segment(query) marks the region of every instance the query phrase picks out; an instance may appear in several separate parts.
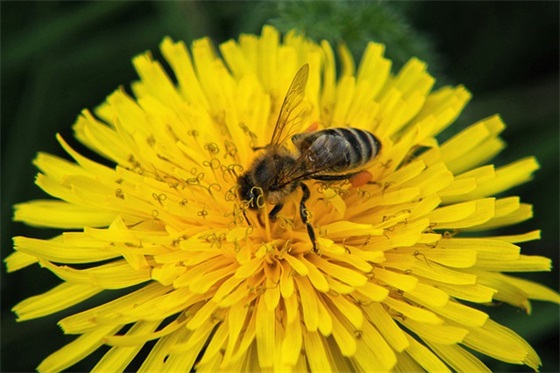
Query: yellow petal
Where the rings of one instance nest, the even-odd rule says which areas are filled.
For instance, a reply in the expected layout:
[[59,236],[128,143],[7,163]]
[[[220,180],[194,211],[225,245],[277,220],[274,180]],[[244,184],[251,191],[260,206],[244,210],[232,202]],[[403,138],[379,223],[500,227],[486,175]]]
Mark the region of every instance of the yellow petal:
[[451,372],[447,366],[431,351],[425,346],[421,344],[413,338],[407,335],[406,334],[409,344],[409,345],[405,351],[428,372]]
[[13,272],[26,267],[33,264],[37,263],[39,259],[36,256],[17,251],[13,251],[7,258],[3,259],[6,264],[7,270],[8,273]]
[[243,279],[238,278],[234,276],[232,276],[221,284],[214,296],[214,300],[219,303],[223,300],[230,296],[235,289],[239,286],[239,284],[243,282]]
[[322,227],[328,234],[328,237],[332,239],[343,238],[354,236],[380,235],[384,233],[381,229],[375,228],[369,224],[360,224],[351,222],[346,220],[329,224]]
[[113,317],[121,313],[125,313],[137,307],[138,304],[143,304],[152,300],[157,299],[162,295],[170,291],[170,288],[162,286],[158,283],[152,283],[138,290],[111,301],[90,309],[67,317],[60,321],[59,324],[66,334],[76,334],[91,330],[98,326],[97,320],[100,316]]
[[295,257],[291,255],[287,255],[283,257],[295,271],[300,275],[304,276],[308,275],[308,269],[302,261]]
[[36,318],[51,314],[67,308],[83,301],[101,292],[104,289],[88,284],[77,284],[65,282],[40,295],[30,297],[15,305],[12,309],[18,316],[18,321],[22,321]]
[[213,301],[208,301],[202,306],[190,320],[187,324],[186,327],[191,330],[197,330],[201,328],[201,326],[211,318],[214,311],[217,309],[218,305]]
[[446,292],[439,289],[421,282],[419,282],[415,288],[411,290],[404,292],[404,297],[417,302],[420,304],[427,305],[435,307],[443,307],[447,304],[449,300],[449,296]]
[[[158,340],[138,370],[138,371],[143,373],[157,371],[164,371],[164,367],[166,364],[170,364],[176,355],[169,356],[169,352],[176,346],[179,340],[192,336],[192,333],[186,329],[184,329],[165,336]],[[191,350],[190,355],[195,355],[190,364],[190,367],[200,350],[195,347]],[[183,354],[179,355],[184,358],[189,355],[188,354]],[[182,366],[189,366],[188,361]]]
[[78,165],[65,159],[47,153],[39,152],[33,162],[33,163],[43,174],[56,181],[62,183],[67,175],[86,175],[89,173]]
[[[513,225],[518,223],[529,219],[533,217],[532,205],[522,203],[517,205],[518,207],[512,212],[504,212],[496,211],[496,216],[483,224],[464,229],[470,231],[476,231],[493,229],[499,227]],[[498,200],[496,205],[497,209],[499,207],[498,202],[501,200]]]
[[304,347],[306,352],[306,358],[309,365],[310,370],[314,373],[325,372],[331,372],[332,369],[329,358],[327,356],[326,346],[324,344],[323,339],[318,332],[306,331],[305,329],[303,332]]
[[389,285],[405,291],[409,291],[414,289],[418,283],[418,278],[411,276],[398,273],[392,271],[375,268],[374,270],[375,278]]
[[[92,372],[124,372],[130,363],[142,348],[145,344],[138,344],[138,345],[127,347],[120,347],[122,346],[113,347],[101,358],[92,370]],[[159,321],[145,321],[136,323],[127,331],[127,335],[144,334],[153,333],[160,323]]]
[[119,347],[135,346],[139,344],[142,344],[148,341],[158,339],[184,328],[186,323],[186,318],[178,315],[173,321],[166,325],[161,329],[151,333],[139,334],[116,335],[108,336],[104,339],[105,344],[112,346],[121,346]]
[[476,309],[469,307],[457,302],[451,301],[453,302],[448,302],[445,306],[441,307],[434,307],[426,306],[430,309],[436,313],[448,319],[463,325],[470,326],[482,326],[487,320],[489,316],[485,313]]
[[[129,161],[130,153],[122,140],[114,129],[99,121],[93,116],[89,110],[83,110],[81,114],[73,126],[76,138],[93,150],[98,153],[118,164],[127,164]],[[75,172],[66,174],[77,174]]]
[[297,319],[299,319],[299,311],[300,305],[299,300],[297,294],[291,294],[293,295],[287,298],[283,298],[284,308],[285,306],[286,312],[287,322],[290,323],[294,322]]
[[548,301],[556,303],[560,303],[560,295],[555,291],[545,286],[532,281],[527,280],[506,275],[502,275],[505,281],[510,283],[521,290],[526,293],[528,297],[532,299],[539,300]]
[[355,336],[340,320],[339,316],[342,316],[339,314],[332,318],[333,324],[332,334],[343,356],[347,357],[351,357],[355,354],[357,349]]
[[505,260],[481,259],[477,260],[476,268],[489,271],[519,272],[525,272],[548,271],[552,270],[552,262],[550,258],[539,256],[531,256],[521,255],[517,258],[512,260]]
[[369,346],[370,351],[372,351],[379,360],[383,368],[389,371],[393,368],[397,361],[395,354],[387,342],[377,330],[369,323],[364,323],[364,326],[361,340]]
[[354,96],[355,88],[355,81],[354,77],[349,74],[343,74],[343,75],[338,84],[337,96],[335,102],[335,106],[333,114],[332,121],[338,126],[343,125],[348,122],[347,117],[349,108],[352,102]]
[[224,353],[223,364],[225,365],[229,364],[229,362],[233,354],[234,349],[239,341],[239,337],[242,329],[245,324],[248,312],[248,307],[246,307],[245,303],[239,302],[230,307],[228,314],[228,337],[227,346]]
[[[167,354],[160,358],[163,363],[162,367],[158,369],[156,364],[155,369],[146,369],[147,372],[153,371],[172,372],[176,372],[186,368],[191,370],[196,361],[197,362],[201,354],[202,349],[206,347],[208,335],[204,335],[204,338],[197,338],[196,343],[193,343],[191,348],[182,353],[175,353]],[[210,359],[210,362],[205,363],[200,365],[205,368],[209,367],[213,367],[214,371],[218,368],[220,361],[219,357],[216,359]],[[195,339],[196,332],[189,335],[189,337],[179,334],[179,340],[191,339]],[[173,347],[179,345],[170,343],[172,347],[170,350],[173,351]],[[210,324],[207,329],[212,330]],[[202,367],[200,370],[205,371]],[[204,334],[208,334],[205,331]]]
[[204,354],[198,362],[198,364],[203,365],[213,365],[215,366],[221,364],[221,356],[220,351],[223,347],[228,337],[228,330],[229,330],[227,321],[220,324],[216,329],[209,343],[205,348]]
[[530,347],[526,341],[509,329],[496,323],[489,319],[482,327],[470,329],[468,334],[464,340],[464,344],[468,347],[500,360],[515,364],[525,364],[534,369],[537,370],[541,362],[534,350]]
[[372,300],[375,302],[379,302],[384,300],[388,296],[389,292],[386,288],[378,285],[372,282],[368,282],[362,287],[357,287],[355,290],[362,295],[368,299]]
[[302,256],[301,261],[308,269],[308,274],[307,276],[312,284],[318,291],[323,292],[329,292],[329,285],[326,278],[324,274],[319,271],[312,263],[308,261]]
[[78,270],[63,266],[57,266],[47,262],[41,264],[47,268],[65,281],[92,285],[107,289],[117,289],[136,285],[150,280],[150,269],[146,268],[139,270],[133,268],[125,261],[118,261],[83,270]]
[[441,197],[444,204],[449,204],[454,202],[458,202],[463,199],[458,197],[473,191],[477,188],[478,185],[474,177],[469,178],[455,178],[453,182],[445,188],[438,192],[438,195]]
[[455,237],[453,238],[440,240],[437,247],[453,253],[457,250],[462,250],[466,249],[471,250],[476,253],[475,258],[480,260],[497,259],[507,260],[516,259],[519,257],[520,248],[517,246],[505,241],[493,238],[486,239],[480,238],[461,238]]
[[402,330],[390,316],[380,303],[372,303],[369,305],[364,307],[364,310],[369,319],[377,328],[384,338],[397,352],[401,352],[409,346],[409,344],[406,333]]
[[420,160],[415,160],[411,162],[389,174],[385,180],[385,182],[398,185],[402,184],[412,179],[420,174],[426,167],[425,163]]
[[355,329],[360,330],[362,326],[364,320],[362,310],[354,303],[343,295],[332,296],[326,293],[326,297],[331,301],[330,309],[336,309],[352,324]]
[[385,267],[394,268],[398,269],[407,273],[420,276],[446,284],[467,285],[475,284],[476,280],[476,276],[462,271],[453,270],[449,268],[436,263],[435,262],[429,263],[425,261],[419,260],[412,255],[406,255],[392,254],[386,253],[387,260],[384,264]]
[[457,284],[435,283],[439,289],[443,290],[451,296],[455,298],[472,302],[477,303],[491,303],[493,298],[497,291],[491,287],[485,286],[478,284]]
[[94,351],[102,345],[106,336],[116,333],[121,327],[108,326],[110,327],[100,327],[93,331],[83,334],[76,339],[50,355],[44,360],[41,363],[36,369],[40,372],[56,372],[61,371],[73,365]]
[[424,324],[442,324],[443,320],[438,317],[432,312],[422,308],[414,306],[404,302],[389,297],[382,302],[391,308],[398,313],[403,315],[411,320],[417,321]]
[[399,373],[413,372],[425,370],[422,366],[408,354],[405,352],[395,354],[397,355],[397,364],[393,370],[394,372]]
[[[255,338],[256,332],[256,315],[253,311],[253,314],[246,328],[245,328],[243,336],[239,345],[235,351],[235,353],[232,358],[234,362],[243,357],[247,355],[247,351],[253,344]],[[256,363],[258,360],[255,353],[252,357]]]
[[332,309],[331,309],[327,303],[324,297],[318,297],[317,306],[319,320],[318,329],[323,336],[327,337],[331,335],[333,330],[333,318],[339,315],[335,316],[333,313],[337,311]]
[[538,163],[534,157],[527,157],[514,162],[505,166],[500,167],[495,170],[495,177],[485,181],[479,182],[477,189],[464,195],[464,199],[472,199],[495,195],[501,192],[523,183],[531,180],[534,172],[540,168]]
[[296,365],[297,361],[300,357],[302,344],[302,330],[300,321],[298,319],[293,322],[287,325],[286,329],[286,333],[282,342],[281,349],[282,362],[288,365],[292,366]]
[[159,267],[153,268],[151,275],[153,279],[165,286],[170,285],[181,275],[185,272],[186,268],[184,267],[179,267],[174,264],[176,263],[167,263]]
[[492,198],[486,198],[452,205],[438,208],[428,215],[428,216],[437,229],[447,229],[466,228],[480,225],[490,220],[495,214],[495,200]]
[[294,288],[293,278],[292,276],[291,269],[285,260],[282,263],[282,267],[280,281],[280,291],[283,298],[289,298],[292,296]]
[[453,173],[457,174],[473,168],[489,158],[483,159],[476,157],[485,152],[482,151],[485,142],[492,141],[505,127],[500,117],[495,115],[480,121],[464,130],[446,142],[441,147],[441,151],[442,157]]
[[420,248],[413,250],[413,254],[420,260],[431,261],[453,268],[471,268],[477,261],[477,257],[478,253],[474,250],[468,249],[452,249],[448,250],[442,245],[437,248],[426,249]]
[[420,189],[420,195],[425,196],[442,190],[449,186],[453,181],[453,175],[447,168],[444,163],[440,162],[426,168],[421,174],[402,184],[403,187],[416,187]]
[[315,291],[307,279],[308,278],[296,277],[294,279],[297,285],[300,298],[300,303],[303,315],[303,320],[306,327],[308,331],[312,332],[316,331],[320,321],[318,313],[317,304],[318,301],[315,294]]
[[471,97],[471,94],[462,86],[456,87],[444,87],[430,94],[427,99],[425,104],[420,112],[416,117],[416,121],[419,121],[430,115],[436,117],[437,121],[437,125],[433,130],[432,134],[436,134],[441,132],[444,129],[457,117]]
[[[242,279],[248,278],[249,277],[253,275],[260,270],[260,269],[263,264],[263,259],[261,258],[255,257],[255,258],[251,260],[251,261],[240,266],[235,272],[235,277]],[[222,258],[219,259],[222,260]]]
[[100,164],[89,159],[83,156],[70,147],[64,140],[61,135],[57,134],[57,140],[68,154],[85,170],[99,178],[115,181],[117,178],[115,174],[115,170],[108,167]]
[[178,81],[180,90],[183,96],[190,102],[200,105],[207,109],[208,104],[199,84],[193,68],[191,59],[187,50],[183,42],[178,42],[174,43],[170,38],[164,38],[164,39],[160,46],[162,53],[171,66]]
[[371,94],[374,98],[383,86],[390,73],[391,62],[383,57],[384,49],[385,49],[384,45],[372,42],[368,42],[361,60],[357,73],[357,81],[367,80],[375,84],[371,86]]
[[539,230],[536,230],[522,234],[511,235],[503,236],[494,236],[493,238],[496,240],[503,241],[511,243],[518,243],[531,241],[540,239],[541,237],[541,231]]
[[146,54],[135,56],[132,60],[135,69],[140,77],[142,83],[146,90],[147,95],[155,98],[173,107],[177,105],[182,101],[171,80],[159,62],[152,59],[150,55]]
[[[517,307],[524,309],[527,313],[531,313],[531,306],[529,300],[530,297],[523,287],[517,285],[523,285],[523,283],[517,283],[513,277],[504,275],[500,273],[490,272],[482,272],[475,271],[478,275],[480,284],[494,289],[498,292],[493,297],[495,300],[502,301]],[[555,297],[554,292],[546,292],[546,288],[543,288],[544,294],[553,299]]]
[[432,324],[428,324],[410,319],[406,319],[401,322],[404,325],[423,339],[439,344],[450,345],[461,343],[469,333],[468,329],[442,324],[443,325]]
[[354,60],[351,52],[347,46],[344,42],[343,42],[338,45],[337,51],[339,54],[342,71],[341,76],[354,76],[355,67]]
[[451,367],[456,371],[461,372],[486,372],[488,373],[493,372],[475,356],[465,349],[457,345],[446,345],[431,343],[427,342],[428,346],[442,359]]
[[309,261],[322,270],[324,273],[328,273],[332,278],[337,279],[351,286],[355,287],[364,286],[367,281],[367,277],[355,270],[344,267],[330,262],[317,256],[315,256]]

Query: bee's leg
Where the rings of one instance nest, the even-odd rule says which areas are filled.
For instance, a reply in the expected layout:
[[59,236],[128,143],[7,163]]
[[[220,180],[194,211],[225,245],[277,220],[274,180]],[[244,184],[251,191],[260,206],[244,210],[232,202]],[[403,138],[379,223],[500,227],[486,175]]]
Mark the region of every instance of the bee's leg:
[[361,172],[351,172],[353,173],[334,175],[315,175],[311,176],[312,179],[322,181],[338,181],[347,180],[360,173]]
[[247,217],[245,210],[243,208],[242,212],[245,219],[248,225],[251,226],[251,224],[248,218]]
[[269,218],[270,220],[274,220],[276,219],[276,215],[280,212],[284,205],[282,203],[278,203],[280,204],[275,205],[272,210],[271,210],[269,214]]
[[300,215],[303,223],[305,223],[307,230],[309,236],[313,246],[313,252],[318,254],[318,251],[315,232],[309,220],[307,209],[305,203],[310,197],[310,191],[308,187],[304,183],[300,183],[303,194],[302,198],[300,202]]
[[310,178],[321,181],[336,181],[349,180],[349,181],[353,187],[357,188],[371,183],[372,176],[370,172],[366,171],[357,171],[359,172],[354,172],[346,174],[334,175],[315,175]]

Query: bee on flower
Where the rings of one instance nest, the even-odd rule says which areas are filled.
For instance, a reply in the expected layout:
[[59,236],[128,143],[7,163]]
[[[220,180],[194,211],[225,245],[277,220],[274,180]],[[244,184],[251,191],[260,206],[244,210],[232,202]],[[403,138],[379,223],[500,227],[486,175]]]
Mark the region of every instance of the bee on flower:
[[537,370],[541,364],[538,355],[524,339],[473,305],[501,301],[529,312],[531,299],[560,303],[560,295],[546,287],[502,272],[550,271],[550,258],[522,255],[518,244],[539,238],[540,231],[493,237],[489,230],[530,219],[532,206],[501,193],[530,179],[539,166],[532,156],[498,168],[489,163],[505,146],[499,135],[506,127],[498,115],[482,119],[440,144],[436,137],[457,118],[471,96],[463,86],[436,89],[424,63],[414,58],[395,74],[381,44],[369,43],[356,70],[351,59],[344,58],[342,71],[357,71],[337,77],[335,56],[328,42],[316,43],[293,31],[283,36],[274,28],[266,25],[260,35],[246,35],[219,45],[220,58],[207,38],[196,41],[189,50],[183,43],[164,38],[160,50],[173,72],[176,83],[148,53],[132,60],[141,79],[132,85],[133,96],[117,89],[94,113],[84,109],[74,125],[76,139],[112,162],[111,168],[91,160],[74,150],[61,136],[56,137],[73,162],[42,152],[36,157],[37,185],[54,198],[17,204],[14,220],[65,231],[52,239],[14,237],[15,252],[5,260],[10,272],[38,263],[63,280],[59,286],[14,306],[19,321],[50,315],[112,289],[131,289],[126,295],[59,320],[63,332],[78,337],[46,358],[37,369],[44,373],[64,370],[104,345],[111,346],[92,371],[123,371],[147,343],[155,341],[139,371],[295,371],[490,371],[472,351],[512,364],[523,364]]

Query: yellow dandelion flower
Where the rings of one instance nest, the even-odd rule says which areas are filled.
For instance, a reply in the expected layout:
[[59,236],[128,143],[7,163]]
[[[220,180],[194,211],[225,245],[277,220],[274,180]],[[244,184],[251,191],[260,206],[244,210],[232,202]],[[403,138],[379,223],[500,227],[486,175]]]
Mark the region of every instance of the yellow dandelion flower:
[[[529,180],[540,165],[531,157],[497,168],[488,162],[505,147],[499,136],[505,126],[498,115],[482,119],[440,145],[435,137],[455,120],[471,96],[463,86],[433,89],[434,81],[423,62],[413,58],[395,75],[381,45],[369,42],[358,67],[343,46],[339,77],[332,47],[326,42],[316,43],[292,31],[283,37],[273,27],[265,27],[260,36],[246,35],[218,46],[221,57],[207,38],[196,41],[189,52],[183,43],[165,39],[160,48],[175,77],[170,77],[148,52],[132,60],[141,79],[132,85],[133,97],[119,88],[94,113],[84,109],[74,127],[77,139],[115,164],[111,168],[82,156],[58,135],[59,142],[74,161],[39,152],[37,185],[56,199],[33,201],[16,205],[15,219],[32,225],[67,230],[50,240],[14,237],[15,251],[6,261],[9,272],[37,263],[62,279],[62,283],[48,292],[26,299],[13,308],[20,322],[55,313],[111,289],[132,289],[126,295],[60,320],[63,331],[78,337],[48,357],[37,367],[42,373],[65,370],[103,345],[111,346],[92,371],[123,371],[148,342],[155,341],[139,371],[315,371],[489,371],[473,351],[513,364],[524,364],[536,370],[541,363],[536,352],[516,333],[490,319],[486,313],[471,305],[501,301],[530,312],[530,299],[560,302],[559,294],[540,285],[502,272],[550,271],[551,263],[546,257],[521,255],[519,243],[539,238],[539,231],[499,237],[485,231],[530,219],[532,206],[500,193]],[[300,212],[301,189],[290,190],[273,220],[268,215],[275,206],[266,201],[242,201],[238,194],[238,179],[267,148],[286,94],[298,69],[307,64],[305,87],[295,89],[302,95],[287,114],[298,134],[310,128],[350,127],[375,134],[382,148],[365,170],[372,181],[355,185],[344,180],[312,180],[299,175],[311,193]],[[315,234],[317,250],[305,224],[306,219]]]

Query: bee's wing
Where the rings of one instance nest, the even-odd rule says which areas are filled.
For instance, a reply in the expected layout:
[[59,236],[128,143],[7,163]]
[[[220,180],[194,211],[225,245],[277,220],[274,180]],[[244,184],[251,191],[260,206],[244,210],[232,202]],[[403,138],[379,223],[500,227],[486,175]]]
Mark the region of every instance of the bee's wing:
[[285,97],[282,105],[279,114],[273,134],[270,143],[272,145],[282,144],[290,135],[293,129],[303,121],[304,107],[302,104],[305,92],[309,71],[309,65],[305,63],[296,74]]
[[314,140],[310,146],[304,149],[293,165],[283,171],[279,176],[278,184],[282,186],[287,185],[296,180],[312,178],[314,175],[323,174],[328,174],[335,175],[340,173],[333,170],[335,167],[347,163],[346,156],[348,153],[345,142],[338,141],[334,141],[332,136],[327,135],[323,135]]

